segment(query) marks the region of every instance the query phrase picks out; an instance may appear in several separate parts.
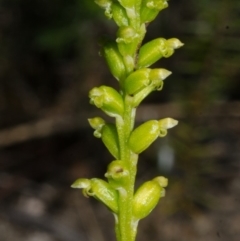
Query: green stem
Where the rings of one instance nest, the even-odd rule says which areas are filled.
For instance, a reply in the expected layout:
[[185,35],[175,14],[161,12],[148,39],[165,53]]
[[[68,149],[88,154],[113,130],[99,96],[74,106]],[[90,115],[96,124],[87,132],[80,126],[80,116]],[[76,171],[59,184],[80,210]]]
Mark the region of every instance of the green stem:
[[[137,165],[138,155],[132,153],[128,147],[127,143],[132,130],[134,126],[135,120],[136,109],[133,105],[133,97],[124,94],[124,103],[125,109],[123,117],[116,117],[116,125],[118,133],[119,139],[120,156],[120,160],[124,161],[127,165],[129,176],[127,181],[125,185],[119,189],[119,209],[118,218],[116,222],[116,227],[115,227],[117,239],[119,241],[134,241],[136,237],[137,229],[137,223],[133,220],[132,209],[132,204],[134,193],[134,187],[137,169]],[[135,28],[139,29],[139,41],[138,45],[139,47],[146,33],[146,29],[144,25],[140,27],[137,23],[132,24]],[[138,48],[134,55],[135,63],[138,50]]]
[[129,175],[125,185],[118,189],[119,193],[119,208],[118,219],[116,223],[116,234],[118,241],[134,241],[136,234],[136,228],[133,228],[132,206],[132,202],[134,193],[134,186],[136,174],[137,158],[139,157],[136,155],[131,153],[130,149],[128,147],[127,142],[130,134],[133,128],[133,124],[135,119],[135,108],[132,108],[132,97],[126,95],[124,99],[125,107],[125,112],[123,118],[116,118],[116,124],[117,128],[119,137],[120,149],[120,159],[125,162],[128,169]]

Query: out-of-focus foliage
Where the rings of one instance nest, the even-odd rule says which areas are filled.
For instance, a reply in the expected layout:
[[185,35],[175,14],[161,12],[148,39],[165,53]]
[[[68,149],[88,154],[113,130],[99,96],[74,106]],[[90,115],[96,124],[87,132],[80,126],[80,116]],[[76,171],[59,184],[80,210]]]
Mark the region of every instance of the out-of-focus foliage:
[[[61,94],[70,92],[77,88],[79,91],[78,96],[81,96],[81,92],[79,82],[84,85],[83,81],[86,71],[84,69],[93,67],[87,63],[93,58],[91,51],[91,42],[97,35],[96,30],[101,28],[96,21],[100,18],[98,12],[91,1],[37,1],[25,0],[21,1],[7,0],[3,0],[0,4],[0,91],[0,100],[1,126],[10,126],[27,120],[36,117],[37,112],[52,105],[61,98]],[[64,102],[69,102],[67,95]],[[83,93],[88,91],[84,89]]]
[[[98,47],[96,43],[100,36],[108,34],[115,26],[103,18],[102,12],[89,0],[54,1],[26,0],[2,0],[0,4],[0,66],[0,110],[6,119],[1,119],[1,126],[7,126],[16,123],[25,121],[36,116],[36,110],[40,111],[54,105],[65,111],[69,108],[73,111],[79,108],[79,101],[86,103],[86,92],[97,82],[101,82],[100,78],[109,78],[101,58],[97,56]],[[184,2],[171,1],[171,11],[163,11],[161,18],[149,25],[148,37],[152,38],[160,35],[170,37],[176,35],[184,41],[186,47],[175,58],[162,61],[165,67],[172,66],[174,75],[165,84],[166,91],[160,95],[156,94],[148,98],[148,102],[154,102],[156,98],[164,101],[175,100],[190,100],[204,105],[213,100],[238,99],[237,85],[240,71],[238,67],[240,46],[238,39],[239,35],[239,4],[230,4],[226,1],[196,2],[182,1]],[[93,76],[93,72],[99,74]]]

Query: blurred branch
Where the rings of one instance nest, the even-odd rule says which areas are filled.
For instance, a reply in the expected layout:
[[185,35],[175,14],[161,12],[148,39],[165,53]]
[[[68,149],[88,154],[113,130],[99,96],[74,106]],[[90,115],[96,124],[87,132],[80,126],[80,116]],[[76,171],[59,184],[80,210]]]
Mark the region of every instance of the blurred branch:
[[[87,119],[92,116],[98,116],[99,114],[97,110],[92,112],[83,112],[79,115],[67,115],[57,116],[45,118],[40,119],[34,122],[18,125],[11,128],[5,129],[0,130],[0,147],[5,147],[38,138],[42,138],[65,132],[76,131],[84,129],[88,126]],[[174,103],[167,103],[169,104],[155,105],[144,105],[139,108],[137,115],[137,122],[142,122],[148,120],[150,115],[155,119],[162,118],[170,115],[178,119],[184,118],[182,110],[182,105]],[[240,118],[240,102],[231,102],[225,103],[217,102],[211,106],[204,112],[199,113],[199,117],[204,119],[209,118]],[[237,125],[236,128],[240,128]]]

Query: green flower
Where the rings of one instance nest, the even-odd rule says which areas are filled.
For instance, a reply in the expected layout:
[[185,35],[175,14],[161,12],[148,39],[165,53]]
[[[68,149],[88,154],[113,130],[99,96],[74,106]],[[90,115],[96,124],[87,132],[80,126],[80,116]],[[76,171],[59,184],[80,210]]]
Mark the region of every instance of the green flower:
[[112,117],[121,116],[123,115],[124,110],[124,106],[122,97],[116,90],[111,87],[105,86],[99,86],[101,87],[96,87],[92,89],[89,93],[90,101],[90,103],[95,105],[96,107],[100,108],[107,114]]

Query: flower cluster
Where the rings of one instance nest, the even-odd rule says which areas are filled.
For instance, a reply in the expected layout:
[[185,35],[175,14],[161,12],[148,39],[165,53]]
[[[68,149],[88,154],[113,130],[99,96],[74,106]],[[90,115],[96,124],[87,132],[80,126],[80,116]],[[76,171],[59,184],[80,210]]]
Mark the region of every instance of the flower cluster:
[[73,183],[71,187],[83,189],[84,196],[92,196],[103,203],[114,215],[116,224],[116,236],[118,241],[134,241],[136,234],[138,221],[148,215],[157,204],[160,198],[165,196],[165,188],[167,185],[167,178],[160,176],[144,183],[135,191],[134,186],[137,169],[138,156],[145,150],[159,137],[163,137],[167,135],[167,130],[177,125],[177,121],[169,117],[158,120],[150,120],[135,128],[134,126],[136,109],[140,104],[151,92],[162,90],[164,81],[172,72],[163,68],[151,68],[152,65],[162,58],[168,58],[179,48],[184,45],[178,39],[174,38],[166,39],[161,37],[141,45],[145,36],[148,24],[155,19],[159,12],[169,6],[167,0],[95,0],[95,3],[103,9],[106,17],[113,20],[118,27],[115,40],[105,39],[102,44],[100,53],[105,59],[110,71],[113,76],[119,83],[119,90],[103,85],[92,89],[89,93],[90,103],[99,108],[109,116],[116,120],[112,123],[107,123],[104,119],[97,117],[89,119],[89,123],[94,130],[94,136],[101,139],[106,147],[115,159],[108,165],[106,175],[105,173],[106,180],[96,178],[90,179],[80,178]]

